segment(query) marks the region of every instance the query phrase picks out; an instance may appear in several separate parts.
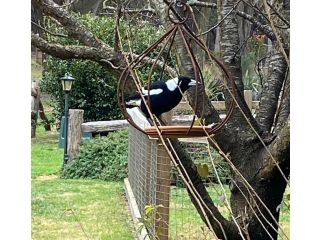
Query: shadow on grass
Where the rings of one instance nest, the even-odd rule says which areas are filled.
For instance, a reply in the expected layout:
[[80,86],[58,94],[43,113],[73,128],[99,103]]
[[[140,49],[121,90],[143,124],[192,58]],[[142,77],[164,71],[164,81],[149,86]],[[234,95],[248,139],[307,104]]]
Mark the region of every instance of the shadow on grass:
[[[58,144],[59,138],[59,133],[58,131],[54,129],[50,131],[45,131],[43,130],[41,131],[42,126],[37,126],[37,130],[36,137],[34,138],[32,138],[32,144]],[[39,132],[38,130],[39,127]]]

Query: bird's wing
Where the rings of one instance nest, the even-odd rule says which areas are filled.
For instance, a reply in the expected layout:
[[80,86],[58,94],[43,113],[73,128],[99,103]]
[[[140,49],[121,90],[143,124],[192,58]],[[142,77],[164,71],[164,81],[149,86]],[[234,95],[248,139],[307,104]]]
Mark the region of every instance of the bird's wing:
[[149,92],[150,95],[156,95],[162,93],[166,87],[165,81],[160,80],[158,81],[152,82],[150,85],[150,87],[148,91],[148,86],[145,86],[142,90],[143,95],[146,96],[147,96]]
[[[142,94],[144,97],[148,96],[148,92],[150,96],[159,94],[163,92],[163,90],[166,86],[165,81],[159,80],[160,81],[156,81],[150,84],[150,91],[148,91],[148,86],[145,86],[145,87],[141,89]],[[134,101],[136,106],[138,102],[141,98],[140,92],[136,94],[126,98],[125,101],[129,104],[131,105]],[[141,102],[140,100],[139,104],[141,104]]]

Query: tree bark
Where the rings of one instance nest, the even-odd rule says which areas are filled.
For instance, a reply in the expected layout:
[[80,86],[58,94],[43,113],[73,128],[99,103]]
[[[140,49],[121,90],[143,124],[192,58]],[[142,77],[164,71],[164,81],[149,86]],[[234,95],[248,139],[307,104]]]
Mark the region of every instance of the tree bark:
[[279,96],[283,83],[287,69],[287,65],[285,59],[281,53],[275,51],[270,58],[269,63],[269,75],[267,79],[263,84],[260,103],[259,111],[256,118],[261,128],[266,131],[270,132],[272,126],[274,122],[274,116],[276,112],[278,104]]
[[45,130],[47,131],[51,131],[51,126],[49,121],[46,115],[45,114],[43,105],[41,99],[39,101],[39,115],[40,117],[43,121]]
[[84,110],[76,109],[70,109],[69,111],[69,115],[68,134],[68,148],[69,162],[72,161],[72,160],[76,153],[79,147],[80,143],[82,139],[82,130],[81,125],[83,122],[83,118]]
[[31,90],[31,136],[33,139],[36,135],[36,131],[38,114],[39,110],[40,94],[40,89],[37,83],[33,82]]

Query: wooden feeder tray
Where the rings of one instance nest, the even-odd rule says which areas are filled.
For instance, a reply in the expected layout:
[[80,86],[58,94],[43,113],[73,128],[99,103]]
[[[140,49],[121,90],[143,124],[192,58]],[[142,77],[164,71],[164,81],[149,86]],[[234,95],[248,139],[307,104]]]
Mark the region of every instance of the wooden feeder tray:
[[[158,126],[162,136],[165,138],[184,138],[199,137],[203,137],[205,132],[211,133],[212,127],[206,126],[192,126],[192,128],[189,127],[191,126]],[[146,127],[144,128],[144,132],[151,137],[156,138],[160,137],[158,135],[157,128],[154,126],[150,127]]]

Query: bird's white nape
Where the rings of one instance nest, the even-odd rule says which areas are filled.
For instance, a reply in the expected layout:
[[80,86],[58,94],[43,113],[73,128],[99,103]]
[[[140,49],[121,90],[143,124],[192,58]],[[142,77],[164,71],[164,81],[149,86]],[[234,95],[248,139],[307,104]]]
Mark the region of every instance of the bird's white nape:
[[174,78],[166,81],[166,83],[165,83],[170,91],[174,91],[177,87],[178,85],[178,77]]
[[151,95],[149,96],[153,95],[157,95],[163,92],[163,90],[161,89],[153,89],[149,91],[149,93],[148,95],[148,90],[142,89],[142,94],[145,96]]

